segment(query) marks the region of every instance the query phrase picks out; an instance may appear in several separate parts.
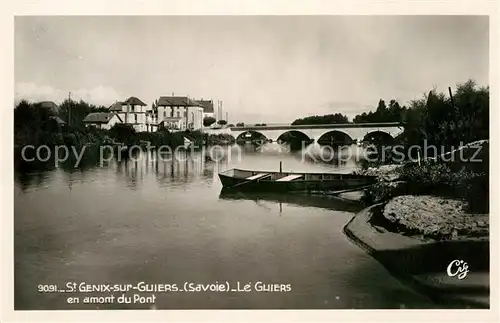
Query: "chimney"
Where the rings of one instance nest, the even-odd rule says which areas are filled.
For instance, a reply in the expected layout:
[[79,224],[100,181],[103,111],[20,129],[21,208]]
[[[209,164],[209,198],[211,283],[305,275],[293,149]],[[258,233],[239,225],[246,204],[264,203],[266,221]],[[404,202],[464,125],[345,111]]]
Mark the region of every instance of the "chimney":
[[222,105],[223,101],[221,101],[220,104],[221,108],[220,106],[220,114],[222,120],[223,117],[223,110]]
[[218,104],[218,110],[217,114],[218,112],[218,118],[216,119],[221,120],[221,102],[219,99]]

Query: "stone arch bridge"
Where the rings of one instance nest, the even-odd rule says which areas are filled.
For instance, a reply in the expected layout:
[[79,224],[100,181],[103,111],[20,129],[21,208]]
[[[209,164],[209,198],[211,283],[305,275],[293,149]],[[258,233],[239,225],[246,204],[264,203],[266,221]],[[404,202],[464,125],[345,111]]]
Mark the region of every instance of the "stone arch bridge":
[[389,123],[365,123],[331,124],[309,125],[280,125],[258,126],[233,127],[221,129],[209,129],[203,131],[209,134],[228,134],[232,136],[236,139],[243,139],[250,134],[255,133],[264,136],[267,140],[275,142],[279,141],[282,136],[287,133],[295,133],[300,135],[306,140],[317,141],[328,136],[334,135],[339,138],[343,138],[347,142],[364,142],[373,137],[386,138],[394,138],[403,133],[404,129],[403,125],[398,122],[393,122]]

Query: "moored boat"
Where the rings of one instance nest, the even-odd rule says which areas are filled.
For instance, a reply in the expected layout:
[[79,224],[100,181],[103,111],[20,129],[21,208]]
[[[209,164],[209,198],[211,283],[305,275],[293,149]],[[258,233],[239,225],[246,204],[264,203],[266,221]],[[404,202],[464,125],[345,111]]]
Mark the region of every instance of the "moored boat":
[[265,171],[257,171],[237,169],[231,169],[218,174],[224,189],[237,190],[275,192],[298,191],[308,192],[317,191],[338,191],[362,188],[376,183],[377,179],[375,176],[358,175],[354,174],[320,173],[279,172]]

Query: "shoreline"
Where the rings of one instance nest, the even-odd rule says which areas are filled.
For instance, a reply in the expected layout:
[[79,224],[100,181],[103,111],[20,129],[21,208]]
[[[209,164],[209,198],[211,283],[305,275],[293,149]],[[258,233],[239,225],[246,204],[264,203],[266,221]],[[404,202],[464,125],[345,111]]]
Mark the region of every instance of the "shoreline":
[[480,259],[484,251],[489,252],[489,241],[423,241],[393,232],[378,229],[370,223],[374,211],[385,203],[379,203],[364,209],[358,213],[344,226],[343,231],[347,238],[379,262],[395,277],[416,291],[428,297],[433,301],[447,308],[475,308],[490,309],[489,294],[489,271],[476,272],[472,271],[466,279],[460,280],[446,275],[446,264],[457,255],[463,255],[473,269],[474,260]]

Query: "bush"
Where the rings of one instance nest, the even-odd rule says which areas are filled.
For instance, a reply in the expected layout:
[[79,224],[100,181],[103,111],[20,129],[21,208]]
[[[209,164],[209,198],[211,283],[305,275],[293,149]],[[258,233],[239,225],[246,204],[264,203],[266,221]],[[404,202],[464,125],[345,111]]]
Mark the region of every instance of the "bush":
[[461,199],[467,201],[469,207],[469,211],[475,213],[485,213],[489,212],[489,179],[487,173],[483,172],[477,172],[464,166],[458,170],[453,169],[453,164],[434,161],[422,161],[420,166],[416,163],[410,162],[405,164],[396,171],[399,173],[399,182],[389,182],[382,180],[365,191],[363,197],[363,201],[368,204],[372,204],[381,202],[385,202],[396,196],[403,195],[433,195]]
[[415,194],[427,194],[430,192],[442,196],[448,196],[463,199],[468,202],[470,211],[483,213],[489,211],[489,181],[488,174],[483,172],[477,172],[464,166],[458,170],[454,170],[452,164],[448,163],[432,161],[423,161],[420,166],[415,163],[408,163],[400,169],[401,175],[401,180],[407,181],[411,191]]
[[132,125],[118,123],[113,126],[109,131],[110,136],[116,140],[117,141],[125,144],[126,145],[132,145],[139,141],[137,139],[137,134],[135,130]]
[[208,138],[208,144],[213,145],[220,145],[231,144],[235,142],[235,141],[234,137],[228,134],[210,134]]
[[204,127],[208,127],[212,125],[212,124],[216,122],[216,119],[212,117],[206,117],[203,119],[203,123]]

